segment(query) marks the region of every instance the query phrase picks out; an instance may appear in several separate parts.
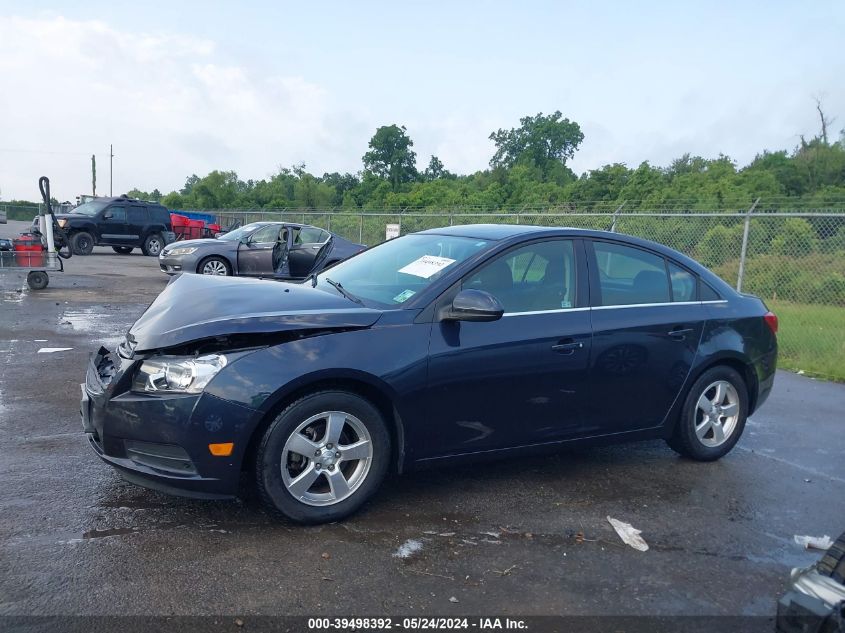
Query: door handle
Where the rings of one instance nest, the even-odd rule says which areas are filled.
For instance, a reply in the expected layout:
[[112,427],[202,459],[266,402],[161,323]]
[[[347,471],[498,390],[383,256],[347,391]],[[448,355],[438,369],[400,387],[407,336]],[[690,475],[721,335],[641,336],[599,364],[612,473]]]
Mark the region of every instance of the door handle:
[[575,350],[583,348],[583,342],[576,342],[571,339],[565,339],[552,346],[552,350],[564,355],[569,355],[573,354]]
[[685,339],[685,335],[693,333],[696,330],[693,328],[679,328],[671,330],[667,334],[668,336],[676,340],[680,341]]

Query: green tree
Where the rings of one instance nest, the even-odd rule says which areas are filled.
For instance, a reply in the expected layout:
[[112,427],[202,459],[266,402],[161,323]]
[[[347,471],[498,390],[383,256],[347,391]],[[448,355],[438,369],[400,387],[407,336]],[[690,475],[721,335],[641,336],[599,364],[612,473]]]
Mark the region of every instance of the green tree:
[[400,184],[412,181],[417,177],[416,164],[416,154],[411,149],[413,142],[406,132],[406,127],[393,125],[379,127],[369,143],[370,150],[362,157],[365,169],[382,179],[389,181],[394,192],[398,190]]
[[436,156],[432,154],[428,165],[422,175],[424,181],[431,181],[441,179],[454,179],[455,175],[446,170],[441,160]]
[[817,246],[816,234],[811,224],[802,218],[787,218],[783,224],[772,239],[772,252],[778,254],[799,257],[808,255],[814,252]]
[[584,136],[578,123],[562,117],[561,111],[545,116],[541,112],[534,116],[522,117],[519,128],[500,129],[490,134],[489,139],[493,141],[497,149],[490,163],[491,167],[509,169],[519,163],[528,162],[538,166],[544,175],[556,164],[564,164],[573,157]]

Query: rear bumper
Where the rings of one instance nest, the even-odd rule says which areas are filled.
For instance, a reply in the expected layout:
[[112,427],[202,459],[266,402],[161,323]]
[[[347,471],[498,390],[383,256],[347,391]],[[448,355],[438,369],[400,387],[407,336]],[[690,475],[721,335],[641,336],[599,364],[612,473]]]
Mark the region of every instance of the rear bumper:
[[766,401],[771,393],[774,383],[777,364],[777,350],[775,349],[757,359],[754,363],[754,368],[757,378],[757,396],[755,399],[752,413],[760,408]]

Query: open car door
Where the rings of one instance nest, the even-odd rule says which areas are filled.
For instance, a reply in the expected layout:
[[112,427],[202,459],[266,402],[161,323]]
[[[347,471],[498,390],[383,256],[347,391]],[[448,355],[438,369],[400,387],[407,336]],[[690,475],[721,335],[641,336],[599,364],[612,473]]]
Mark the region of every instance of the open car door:
[[330,251],[333,240],[331,234],[324,230],[314,227],[293,227],[292,231],[293,235],[292,243],[288,256],[289,276],[293,278],[305,278],[313,271],[317,269],[319,264],[323,261]]

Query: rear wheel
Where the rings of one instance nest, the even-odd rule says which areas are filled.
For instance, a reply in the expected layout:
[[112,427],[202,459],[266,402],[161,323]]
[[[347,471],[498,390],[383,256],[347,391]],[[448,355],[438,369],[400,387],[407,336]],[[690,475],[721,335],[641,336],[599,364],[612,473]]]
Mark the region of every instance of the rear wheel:
[[288,406],[273,422],[267,430],[259,447],[256,460],[256,480],[261,500],[272,510],[300,523],[320,523],[338,520],[358,510],[375,492],[386,474],[391,452],[390,437],[384,419],[376,407],[356,394],[343,391],[321,391],[306,396]]
[[747,386],[738,371],[726,366],[718,366],[705,371],[692,386],[688,393],[672,436],[667,441],[674,450],[687,457],[701,461],[713,461],[727,454],[739,440],[745,426],[748,408]]
[[128,255],[133,251],[133,247],[121,246],[113,246],[112,248],[115,253],[123,255]]
[[215,256],[204,258],[197,267],[197,273],[205,275],[224,276],[228,276],[232,275],[232,270],[228,261],[221,257]]
[[89,255],[92,253],[94,245],[94,238],[89,232],[81,231],[73,234],[70,238],[70,243],[73,254],[78,255]]
[[142,251],[145,256],[158,256],[164,246],[164,242],[162,236],[158,234],[152,234],[146,238],[142,246]]

